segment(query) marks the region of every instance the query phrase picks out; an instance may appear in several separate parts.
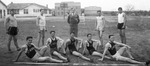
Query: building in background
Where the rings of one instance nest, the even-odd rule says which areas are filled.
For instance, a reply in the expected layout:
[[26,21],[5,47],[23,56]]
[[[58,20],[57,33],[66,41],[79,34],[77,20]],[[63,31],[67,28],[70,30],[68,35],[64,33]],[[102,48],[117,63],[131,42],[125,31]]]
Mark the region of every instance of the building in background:
[[76,10],[77,14],[81,14],[81,3],[79,2],[62,2],[60,3],[55,3],[55,16],[63,16],[65,14],[66,16],[69,12],[71,8],[72,10],[72,8]]
[[7,14],[7,6],[0,0],[0,18],[4,18]]
[[85,16],[96,16],[97,15],[97,11],[102,9],[100,8],[102,7],[92,6],[88,6],[90,7],[86,7],[85,6],[84,11]]
[[40,15],[40,9],[44,9],[45,11],[46,16],[47,15],[51,15],[51,11],[48,7],[48,5],[46,6],[41,5],[34,3],[15,3],[11,2],[7,7],[7,13],[10,14],[10,10],[13,9],[14,9],[16,16],[35,16]]

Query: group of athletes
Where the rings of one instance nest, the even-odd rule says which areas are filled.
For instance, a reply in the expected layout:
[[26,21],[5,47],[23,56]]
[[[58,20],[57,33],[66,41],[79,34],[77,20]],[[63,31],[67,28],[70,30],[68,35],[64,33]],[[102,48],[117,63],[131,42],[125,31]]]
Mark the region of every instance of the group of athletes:
[[[96,26],[96,31],[98,32],[99,40],[96,40],[92,38],[92,34],[90,33],[87,34],[87,40],[83,41],[83,39],[77,37],[74,32],[70,32],[70,36],[66,41],[59,37],[54,34],[58,33],[54,31],[50,31],[50,35],[46,42],[47,43],[44,43],[45,33],[47,31],[46,26],[46,22],[44,14],[44,10],[42,9],[39,11],[41,12],[40,16],[38,16],[36,21],[36,25],[39,26],[40,31],[39,32],[38,43],[38,47],[33,44],[33,37],[31,36],[27,36],[26,39],[26,44],[21,47],[18,46],[17,39],[18,30],[17,25],[17,21],[14,15],[14,12],[12,8],[11,13],[12,14],[8,17],[7,17],[4,23],[7,33],[9,36],[7,47],[8,47],[8,51],[11,52],[10,44],[12,39],[14,40],[14,43],[16,47],[19,52],[15,60],[13,61],[17,62],[23,51],[24,53],[25,51],[26,56],[32,60],[33,61],[46,61],[62,63],[65,62],[70,62],[70,60],[68,56],[65,57],[61,54],[67,55],[66,52],[67,54],[66,50],[68,49],[71,55],[77,56],[85,60],[92,62],[94,62],[94,60],[85,56],[84,55],[86,49],[88,50],[89,54],[93,56],[98,56],[102,58],[98,59],[99,61],[103,61],[104,59],[105,58],[110,59],[114,59],[118,61],[126,61],[132,63],[140,64],[144,64],[148,65],[150,62],[150,61],[145,62],[135,61],[130,52],[131,47],[130,46],[126,44],[125,30],[127,21],[126,16],[121,7],[119,7],[118,10],[118,23],[117,27],[119,30],[121,41],[121,43],[114,40],[115,36],[114,35],[110,35],[108,36],[109,40],[106,44],[103,44],[103,38],[102,38],[104,30],[105,30],[105,21],[106,21],[104,17],[101,13],[102,13],[101,10],[98,10],[97,12],[98,16],[95,18],[97,19]],[[101,53],[97,51],[97,47],[101,46],[101,44],[104,48],[104,52],[102,53]],[[51,54],[60,58],[60,60],[52,58]],[[122,55],[125,51],[129,57],[122,56]],[[116,48],[117,45],[120,45],[120,49],[118,51]],[[78,50],[81,48],[83,48],[83,50],[81,54]],[[45,56],[45,53],[48,52],[49,56]],[[42,39],[42,45],[40,48],[40,42]],[[108,54],[107,51],[109,52]],[[106,56],[106,52],[107,54]]]

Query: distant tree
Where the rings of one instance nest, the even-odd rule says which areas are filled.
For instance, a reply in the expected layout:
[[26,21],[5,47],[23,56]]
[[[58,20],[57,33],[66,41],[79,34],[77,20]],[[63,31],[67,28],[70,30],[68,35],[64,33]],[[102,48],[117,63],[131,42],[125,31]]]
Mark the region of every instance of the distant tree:
[[133,11],[134,10],[134,6],[130,4],[129,4],[125,6],[125,10],[128,11]]

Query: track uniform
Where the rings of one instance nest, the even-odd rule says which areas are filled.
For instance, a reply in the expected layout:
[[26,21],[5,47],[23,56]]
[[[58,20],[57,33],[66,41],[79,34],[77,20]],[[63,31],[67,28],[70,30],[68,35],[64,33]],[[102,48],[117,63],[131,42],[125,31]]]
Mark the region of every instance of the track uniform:
[[7,19],[9,22],[9,27],[7,31],[7,34],[12,35],[14,36],[18,34],[17,21],[15,17],[11,16],[10,15]]
[[109,42],[110,46],[110,48],[108,50],[114,59],[115,58],[117,60],[122,58],[123,56],[122,57],[118,51],[117,51],[115,47],[115,43],[113,42]]
[[73,39],[70,39],[70,41],[68,45],[69,50],[72,55],[73,50],[74,51],[77,51],[75,44],[77,43],[77,40],[75,38],[71,38]]
[[125,27],[123,28],[125,20],[125,13],[119,13],[118,16],[118,23],[117,28],[120,29],[125,29]]
[[92,55],[94,51],[96,51],[94,47],[93,46],[93,41],[91,40],[86,42],[88,42],[88,45],[86,46],[88,51],[89,51],[89,54]]
[[[65,41],[62,41],[64,40],[58,37],[53,38],[55,39],[49,38],[47,39],[47,43],[51,50],[50,52],[53,54],[54,51],[60,52],[56,49],[59,48],[64,44],[62,43]],[[58,41],[60,41],[59,45],[58,42]]]
[[39,25],[38,23],[40,30],[46,30],[46,20],[44,14],[43,16],[39,15],[41,16],[38,16],[39,21]]
[[103,30],[104,26],[104,22],[105,22],[104,16],[98,16],[97,18],[96,16],[97,22],[96,30],[100,30],[98,31]]
[[22,47],[26,47],[25,52],[26,56],[30,58],[31,60],[35,60],[40,57],[40,54],[35,50],[35,46],[32,44],[30,45],[25,45]]

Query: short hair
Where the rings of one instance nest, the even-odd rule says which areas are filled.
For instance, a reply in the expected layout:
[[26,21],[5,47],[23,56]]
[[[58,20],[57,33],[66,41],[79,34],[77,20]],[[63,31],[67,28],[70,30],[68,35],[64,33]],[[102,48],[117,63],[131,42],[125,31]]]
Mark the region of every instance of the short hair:
[[32,36],[28,36],[27,35],[26,40],[30,39],[34,39],[33,38]]
[[101,12],[101,10],[96,11],[99,12]]
[[122,10],[122,7],[119,7],[118,10]]
[[115,35],[109,35],[108,38],[110,38]]
[[51,33],[50,34],[53,32],[55,33],[55,31],[53,30],[49,32]]
[[75,34],[75,32],[70,32],[70,34]]
[[88,32],[87,37],[90,35],[91,35],[93,34],[89,33]]

